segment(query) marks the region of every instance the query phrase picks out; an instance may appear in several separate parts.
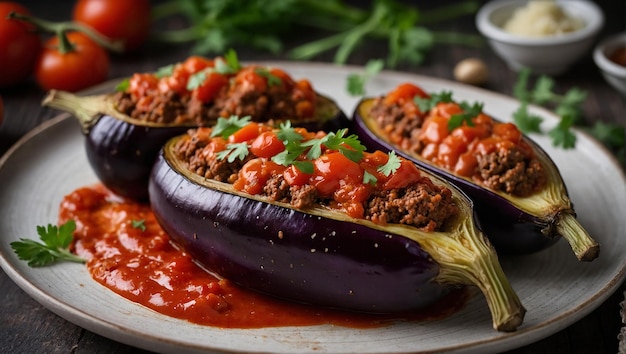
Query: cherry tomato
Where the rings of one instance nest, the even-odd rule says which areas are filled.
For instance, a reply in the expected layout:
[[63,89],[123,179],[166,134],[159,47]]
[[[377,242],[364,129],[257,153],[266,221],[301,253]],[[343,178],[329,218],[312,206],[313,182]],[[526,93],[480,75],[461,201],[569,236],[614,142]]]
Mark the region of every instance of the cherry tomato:
[[9,19],[6,18],[8,14],[14,11],[18,13],[29,15],[30,13],[25,7],[19,4],[11,2],[0,2],[0,87],[7,87],[25,80],[32,72],[38,54],[41,48],[41,41],[33,26],[22,21]]
[[36,81],[43,90],[57,89],[74,92],[102,82],[108,77],[109,61],[108,52],[84,34],[79,32],[71,32],[66,34],[70,42],[75,46],[74,50],[66,53],[59,52],[58,47],[59,41],[57,36],[51,38],[46,42],[37,62],[35,72]]
[[270,158],[276,155],[285,150],[284,144],[278,137],[275,133],[270,131],[266,131],[257,136],[251,143],[249,148],[251,153],[258,157],[266,158]]
[[142,45],[148,36],[150,29],[150,14],[151,8],[149,0],[78,0],[75,4],[73,11],[73,20],[88,25],[103,35],[111,39],[118,40],[123,40],[125,51],[131,51]]

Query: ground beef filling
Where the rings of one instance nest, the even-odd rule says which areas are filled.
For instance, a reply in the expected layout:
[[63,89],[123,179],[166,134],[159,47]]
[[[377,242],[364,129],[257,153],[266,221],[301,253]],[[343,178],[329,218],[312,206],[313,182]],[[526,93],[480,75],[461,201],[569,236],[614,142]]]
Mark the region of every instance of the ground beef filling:
[[[441,229],[449,219],[458,213],[458,209],[454,201],[450,190],[430,183],[417,183],[404,188],[385,190],[375,190],[364,204],[364,218],[380,224],[393,223],[405,224],[419,228],[425,231],[436,231]],[[211,153],[211,145],[204,137],[193,135],[190,130],[191,138],[187,139],[181,139],[175,147],[175,154],[189,170],[206,178],[229,183],[234,183],[238,176],[238,172],[251,157],[243,161],[239,160],[229,163],[225,160],[216,159],[215,154]],[[326,198],[322,198],[314,186],[308,184],[300,185],[289,185],[281,173],[270,176],[264,185],[261,194],[271,200],[290,204],[295,208],[304,210],[319,205],[327,205],[331,202]]]
[[[544,166],[535,158],[528,158],[516,147],[509,148],[484,155],[476,154],[478,163],[474,174],[473,179],[489,188],[518,196],[528,196],[540,189],[546,182]],[[412,114],[405,114],[406,108],[397,104],[387,105],[382,98],[377,98],[369,113],[379,126],[388,136],[392,142],[402,149],[420,155],[426,145],[422,142],[419,135],[421,127],[424,122],[425,115],[420,113]]]
[[289,119],[293,121],[296,114],[296,103],[287,92],[272,89],[262,94],[242,86],[228,92],[228,87],[224,88],[213,102],[206,104],[190,96],[182,96],[173,91],[169,91],[165,93],[151,92],[151,96],[137,100],[130,93],[118,92],[115,97],[116,108],[119,112],[140,120],[157,123],[170,124],[184,124],[188,123],[200,126],[212,125],[218,117],[228,117],[232,115],[245,116],[250,116],[252,121],[263,121],[270,117],[275,120]]

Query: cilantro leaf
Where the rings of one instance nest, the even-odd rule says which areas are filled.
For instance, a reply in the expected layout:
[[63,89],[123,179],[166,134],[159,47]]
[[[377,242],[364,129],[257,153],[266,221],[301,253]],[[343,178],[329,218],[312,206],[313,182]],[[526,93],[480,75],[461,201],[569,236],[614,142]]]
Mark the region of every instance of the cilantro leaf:
[[385,175],[385,176],[389,176],[397,171],[397,170],[401,165],[401,159],[397,156],[393,150],[388,153],[388,162],[378,168],[377,171]]
[[245,141],[240,143],[231,143],[226,145],[226,149],[221,151],[216,154],[217,158],[221,160],[222,159],[227,158],[227,161],[230,163],[234,162],[236,158],[237,159],[243,160],[248,156],[249,152],[248,144]]
[[207,69],[204,69],[190,76],[187,83],[186,89],[190,91],[195,89],[201,86],[205,81],[207,77]]
[[514,122],[521,131],[526,134],[531,133],[540,133],[541,131],[540,126],[544,119],[539,116],[534,115],[528,112],[528,103],[522,102],[520,106],[513,114]]
[[236,51],[231,49],[226,52],[224,56],[224,60],[220,60],[216,61],[216,72],[223,74],[232,74],[238,72],[241,68]]
[[27,261],[29,266],[34,267],[44,266],[62,260],[84,263],[84,259],[70,252],[69,247],[73,238],[73,233],[76,227],[74,220],[70,220],[58,227],[49,223],[47,227],[37,226],[37,232],[42,242],[22,238],[18,241],[11,242],[10,245],[20,260]]
[[377,183],[377,178],[372,174],[367,171],[364,171],[363,180],[363,184],[367,184],[374,185]]
[[573,117],[569,116],[564,116],[555,127],[548,132],[548,135],[552,138],[554,146],[560,146],[565,149],[574,148],[576,143],[576,135],[569,129],[574,123]]
[[346,88],[349,94],[353,96],[361,96],[366,93],[365,86],[368,81],[374,76],[380,72],[384,67],[384,61],[380,59],[371,59],[366,63],[364,71],[362,74],[353,73],[348,75]]
[[291,121],[285,121],[279,125],[279,129],[277,133],[277,137],[283,142],[296,141],[300,141],[305,138],[299,133],[295,131],[291,124]]
[[440,92],[431,94],[429,98],[424,98],[417,96],[414,99],[415,104],[417,105],[421,112],[426,112],[432,109],[439,103],[448,103],[453,102],[452,91],[442,91]]
[[474,126],[472,119],[477,116],[482,112],[483,108],[483,104],[476,102],[471,105],[464,101],[460,103],[461,108],[465,111],[463,113],[455,114],[451,116],[448,122],[448,130],[451,131],[458,127],[462,126],[464,122],[469,126]]
[[278,86],[282,84],[282,82],[281,78],[273,74],[266,68],[255,68],[255,73],[261,76],[266,78],[268,81],[268,85],[271,86]]
[[175,65],[173,64],[172,64],[158,68],[156,72],[155,71],[155,76],[158,78],[167,77],[172,75],[173,74]]
[[142,231],[146,231],[145,220],[131,220],[131,224],[133,228],[141,229]]
[[211,133],[211,137],[221,136],[222,138],[226,138],[231,135],[238,130],[242,128],[250,122],[251,118],[250,116],[240,117],[233,115],[228,118],[219,117],[216,124],[213,128]]
[[539,105],[543,105],[552,101],[555,97],[553,91],[554,85],[554,81],[550,78],[544,75],[539,77],[531,94],[532,101]]
[[126,79],[125,79],[116,85],[115,90],[117,92],[126,92],[130,87],[130,79],[128,78]]

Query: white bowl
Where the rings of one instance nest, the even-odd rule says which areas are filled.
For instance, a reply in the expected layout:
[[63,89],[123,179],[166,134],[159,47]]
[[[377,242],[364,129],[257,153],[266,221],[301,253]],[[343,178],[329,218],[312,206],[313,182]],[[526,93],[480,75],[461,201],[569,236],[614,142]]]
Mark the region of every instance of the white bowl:
[[591,1],[581,0],[567,0],[555,1],[570,16],[580,18],[585,23],[584,27],[575,31],[562,34],[542,37],[527,37],[509,33],[503,29],[504,24],[513,14],[516,9],[526,6],[529,0],[494,0],[481,7],[476,16],[476,25],[478,29],[487,39],[492,48],[508,65],[512,69],[517,71],[525,67],[538,74],[555,75],[564,73],[577,61],[590,50],[596,36],[604,24],[604,15],[599,7]]
[[607,82],[615,88],[623,95],[626,97],[626,67],[619,65],[608,58],[615,50],[621,47],[626,47],[626,31],[612,36],[604,40],[596,46],[593,55],[594,60]]

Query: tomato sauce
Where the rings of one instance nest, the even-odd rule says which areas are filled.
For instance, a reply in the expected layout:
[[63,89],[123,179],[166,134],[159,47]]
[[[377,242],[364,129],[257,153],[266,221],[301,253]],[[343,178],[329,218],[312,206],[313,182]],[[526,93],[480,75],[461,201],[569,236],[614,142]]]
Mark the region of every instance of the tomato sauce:
[[77,226],[74,236],[73,251],[88,260],[87,267],[92,277],[107,288],[128,299],[163,314],[198,324],[226,328],[250,328],[331,324],[359,328],[368,328],[386,325],[394,321],[405,320],[422,321],[442,318],[462,309],[470,294],[463,288],[454,291],[424,311],[397,315],[376,315],[349,313],[279,300],[239,287],[226,279],[222,279],[197,265],[190,256],[170,241],[169,237],[158,224],[149,205],[119,198],[98,184],[93,186],[80,188],[67,195],[60,204],[60,223],[73,219]]

